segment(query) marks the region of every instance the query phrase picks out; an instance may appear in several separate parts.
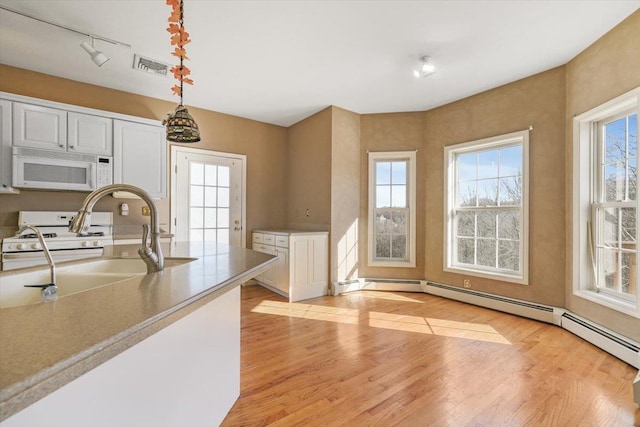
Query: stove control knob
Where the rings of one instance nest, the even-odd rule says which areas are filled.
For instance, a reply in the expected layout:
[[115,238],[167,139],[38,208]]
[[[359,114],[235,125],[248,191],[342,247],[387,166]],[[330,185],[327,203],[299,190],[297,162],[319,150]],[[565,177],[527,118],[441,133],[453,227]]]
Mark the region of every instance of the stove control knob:
[[102,242],[98,240],[94,240],[96,241],[93,241],[93,246],[97,247],[100,246],[101,246]]
[[21,243],[17,245],[17,249],[20,250],[27,249],[27,245],[23,243]]
[[90,243],[89,241],[82,241],[81,246],[84,247],[88,247]]
[[41,245],[42,244],[37,243],[33,243],[32,245],[31,243],[31,248],[34,249],[38,250],[42,248]]

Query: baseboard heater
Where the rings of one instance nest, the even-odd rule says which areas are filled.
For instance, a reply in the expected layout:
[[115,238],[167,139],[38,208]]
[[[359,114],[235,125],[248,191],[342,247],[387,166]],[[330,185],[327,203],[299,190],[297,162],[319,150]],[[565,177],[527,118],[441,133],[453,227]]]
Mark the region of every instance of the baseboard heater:
[[564,311],[553,307],[511,298],[504,297],[482,292],[426,281],[423,287],[423,291],[429,294],[435,295],[467,303],[513,314],[557,325],[560,326],[560,317]]
[[603,327],[569,312],[565,312],[561,317],[561,327],[567,330],[620,359],[633,366],[640,369],[640,344],[613,332]]
[[336,282],[332,284],[332,295],[338,295],[342,293],[353,291],[364,290],[392,291],[413,292],[424,292],[423,286],[423,282],[419,280],[396,279],[360,278],[346,281]]

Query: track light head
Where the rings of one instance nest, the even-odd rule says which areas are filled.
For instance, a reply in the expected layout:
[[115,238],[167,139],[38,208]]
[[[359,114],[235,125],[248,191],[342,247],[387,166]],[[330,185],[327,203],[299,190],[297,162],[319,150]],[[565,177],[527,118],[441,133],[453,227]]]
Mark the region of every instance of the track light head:
[[426,77],[435,73],[435,65],[431,61],[431,56],[423,56],[419,58],[419,64],[414,70],[414,76],[417,78],[422,78]]
[[110,59],[110,58],[106,56],[103,52],[99,51],[94,48],[94,39],[95,38],[91,37],[91,45],[87,41],[83,41],[80,46],[90,55],[93,62],[99,67],[100,67]]

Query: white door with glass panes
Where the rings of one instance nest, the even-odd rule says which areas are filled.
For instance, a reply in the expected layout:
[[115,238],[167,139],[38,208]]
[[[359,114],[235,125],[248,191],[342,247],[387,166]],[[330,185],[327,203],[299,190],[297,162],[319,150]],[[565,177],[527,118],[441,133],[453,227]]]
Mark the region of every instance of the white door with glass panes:
[[243,214],[243,177],[244,159],[240,157],[227,157],[222,155],[210,154],[205,150],[187,149],[177,148],[175,152],[175,191],[172,197],[175,204],[175,233],[177,241],[214,241],[244,247]]

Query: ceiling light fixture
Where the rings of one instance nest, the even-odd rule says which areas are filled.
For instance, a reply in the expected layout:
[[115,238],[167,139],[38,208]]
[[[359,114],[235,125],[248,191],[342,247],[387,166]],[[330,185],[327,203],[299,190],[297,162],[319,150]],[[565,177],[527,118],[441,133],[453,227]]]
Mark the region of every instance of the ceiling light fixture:
[[99,67],[111,59],[102,52],[95,49],[94,44],[95,39],[91,36],[91,44],[87,43],[87,41],[83,41],[80,46],[90,55],[93,62]]
[[90,55],[93,62],[99,67],[110,59],[100,51],[97,51],[94,46],[94,40],[100,40],[112,44],[131,48],[131,45],[105,37],[93,34],[64,25],[53,22],[33,15],[10,8],[0,4],[0,9],[32,19],[53,26],[60,28],[89,37],[91,40],[91,45],[85,41],[81,43],[81,47]]
[[181,143],[195,143],[201,140],[199,129],[195,121],[183,104],[183,89],[184,83],[193,85],[193,80],[188,77],[191,72],[189,68],[184,65],[184,61],[188,59],[184,46],[192,41],[189,38],[189,33],[184,30],[184,21],[183,0],[166,0],[166,3],[172,7],[172,12],[168,19],[169,25],[167,30],[171,35],[171,45],[176,46],[172,54],[180,59],[180,64],[172,67],[171,71],[180,84],[172,86],[172,92],[180,97],[180,104],[176,107],[174,111],[169,113],[163,122],[166,126],[167,138],[168,141]]
[[414,76],[417,78],[423,78],[431,75],[435,73],[435,65],[431,61],[431,56],[423,56],[419,58],[419,64],[414,70]]

